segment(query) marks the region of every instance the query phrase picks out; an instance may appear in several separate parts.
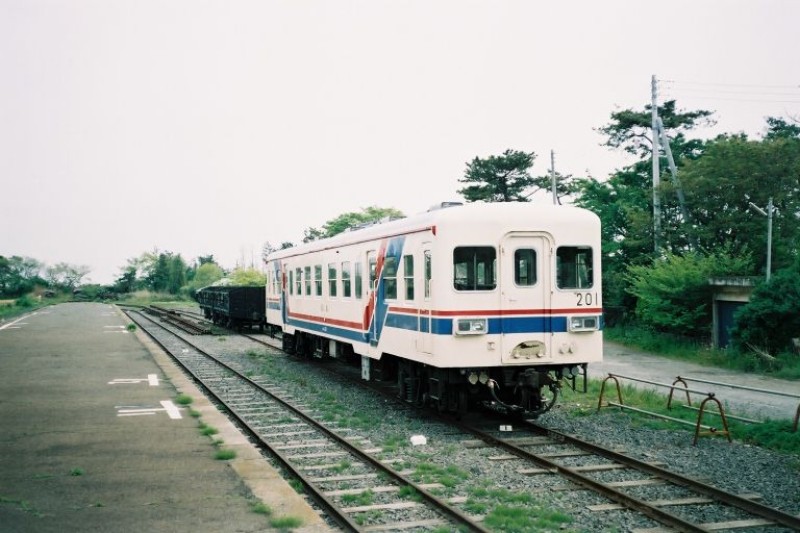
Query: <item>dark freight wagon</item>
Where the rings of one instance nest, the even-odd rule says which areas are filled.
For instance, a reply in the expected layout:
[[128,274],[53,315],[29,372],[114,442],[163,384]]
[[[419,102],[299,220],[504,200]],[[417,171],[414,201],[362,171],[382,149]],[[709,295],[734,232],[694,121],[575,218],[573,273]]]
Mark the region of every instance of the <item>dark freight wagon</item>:
[[264,286],[209,286],[197,291],[196,297],[206,319],[212,320],[216,324],[233,329],[239,330],[245,327],[258,326],[262,331],[265,323],[265,314],[266,298]]

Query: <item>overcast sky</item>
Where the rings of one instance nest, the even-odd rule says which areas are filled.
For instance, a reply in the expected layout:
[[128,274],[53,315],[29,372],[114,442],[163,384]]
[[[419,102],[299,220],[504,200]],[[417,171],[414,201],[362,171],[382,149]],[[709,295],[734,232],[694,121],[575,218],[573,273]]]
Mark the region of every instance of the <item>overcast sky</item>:
[[680,109],[712,109],[719,124],[701,136],[740,131],[757,138],[763,131],[765,116],[800,116],[800,2],[794,0],[550,1],[386,0],[340,1],[0,0],[0,255],[32,257],[51,265],[61,262],[90,266],[89,282],[111,283],[130,259],[155,249],[181,254],[188,262],[210,253],[226,268],[258,261],[263,243],[300,242],[307,227],[318,227],[339,215],[373,205],[415,214],[442,200],[456,200],[467,161],[513,149],[537,153],[533,175],[546,174],[553,149],[558,172],[602,178],[630,161],[604,147],[597,131],[619,107],[641,110],[649,103],[651,75],[659,78],[660,101],[675,98]]

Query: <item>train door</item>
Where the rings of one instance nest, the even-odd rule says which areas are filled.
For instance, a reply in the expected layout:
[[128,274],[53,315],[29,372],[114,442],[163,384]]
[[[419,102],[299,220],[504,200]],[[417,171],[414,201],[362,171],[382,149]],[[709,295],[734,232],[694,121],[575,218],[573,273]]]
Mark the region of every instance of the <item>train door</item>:
[[506,235],[501,243],[499,272],[501,327],[501,354],[504,363],[524,362],[531,363],[551,356],[551,317],[550,313],[551,299],[551,259],[552,247],[546,235],[532,232],[514,232]]
[[367,254],[368,282],[368,291],[367,296],[368,300],[367,309],[369,325],[369,341],[372,346],[376,346],[378,341],[377,336],[377,306],[378,290],[377,265],[377,256],[375,250],[369,250]]
[[432,342],[433,338],[432,329],[433,324],[431,313],[431,293],[432,265],[431,242],[424,242],[421,247],[418,256],[422,258],[421,270],[422,278],[422,284],[420,292],[416,299],[418,303],[418,329],[417,350],[422,353],[428,354],[432,353]]

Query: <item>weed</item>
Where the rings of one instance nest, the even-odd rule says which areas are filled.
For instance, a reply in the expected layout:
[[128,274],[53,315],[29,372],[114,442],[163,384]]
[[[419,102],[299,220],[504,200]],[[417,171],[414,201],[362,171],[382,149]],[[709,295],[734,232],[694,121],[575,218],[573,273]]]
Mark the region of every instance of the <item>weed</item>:
[[349,469],[352,465],[351,461],[345,460],[341,460],[332,470],[332,471],[338,474],[340,474],[344,472]]
[[230,460],[236,457],[236,451],[228,449],[221,449],[216,452],[214,457],[218,460]]
[[539,507],[532,508],[526,507],[513,507],[500,505],[492,509],[485,518],[484,524],[495,531],[527,533],[538,532],[548,530],[558,530],[571,521],[570,517],[562,513]]
[[289,530],[300,527],[303,523],[302,519],[297,517],[285,516],[281,517],[274,518],[270,520],[270,525],[275,528],[281,530]]
[[396,435],[392,435],[387,437],[381,444],[381,447],[385,453],[392,454],[397,453],[399,449],[408,446],[408,443],[405,437],[401,437]]
[[288,481],[290,486],[299,494],[303,494],[305,492],[305,488],[301,481],[297,479],[293,478]]
[[374,493],[370,490],[365,490],[360,493],[356,494],[346,494],[342,496],[342,502],[349,505],[355,505],[362,506],[371,505],[374,500]]
[[218,429],[203,423],[201,423],[199,427],[200,427],[200,431],[201,435],[208,436],[214,435],[218,433]]
[[192,397],[186,394],[182,393],[176,397],[176,402],[181,405],[185,406],[189,405],[194,402],[193,401]]
[[24,500],[5,497],[6,496],[0,496],[0,505],[16,505],[18,510],[31,514],[37,517],[42,517],[43,515],[41,512],[31,507],[29,503]]
[[126,328],[128,330],[126,331],[132,332],[136,331],[137,327],[137,325],[133,323],[129,323]]
[[189,415],[194,418],[198,418],[202,415],[201,414],[199,411],[192,409],[189,410]]
[[359,525],[364,525],[375,522],[379,521],[382,516],[382,512],[377,510],[372,510],[362,513],[360,513],[354,517],[355,522]]
[[273,510],[268,506],[262,502],[253,503],[251,508],[254,513],[270,516],[273,514]]
[[77,468],[73,468],[70,472],[70,476],[82,476],[86,473],[85,472],[82,468],[75,467]]

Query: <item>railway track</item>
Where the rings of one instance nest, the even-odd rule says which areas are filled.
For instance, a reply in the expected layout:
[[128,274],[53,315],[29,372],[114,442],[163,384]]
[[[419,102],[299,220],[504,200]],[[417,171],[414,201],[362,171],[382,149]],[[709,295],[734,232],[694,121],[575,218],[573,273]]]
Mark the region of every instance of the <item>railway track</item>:
[[[353,431],[333,431],[314,417],[314,408],[289,397],[279,384],[262,376],[252,380],[233,365],[220,360],[161,323],[138,311],[125,312],[164,349],[235,418],[236,422],[300,481],[313,500],[323,507],[331,519],[346,531],[388,531],[445,528],[482,532],[490,531],[480,524],[480,517],[471,517],[459,510],[454,503],[431,494],[438,485],[418,483],[407,477],[408,472],[392,468],[392,458],[381,457],[383,451],[362,439]],[[377,523],[369,513],[374,510],[391,511],[380,516],[390,518]],[[339,469],[348,470],[346,475],[338,474]]]
[[[480,426],[496,428],[498,423],[510,427],[509,421],[483,418],[481,422],[465,423],[431,413],[425,416],[433,416],[473,437],[471,446],[496,449],[498,453],[491,459],[495,461],[513,461],[519,463],[518,473],[527,476],[557,476],[568,481],[560,490],[590,490],[609,501],[592,506],[590,510],[600,512],[622,509],[628,509],[644,515],[661,525],[655,527],[634,529],[634,533],[654,533],[664,531],[728,531],[757,528],[766,531],[800,531],[800,517],[789,514],[759,502],[759,495],[750,493],[734,494],[695,479],[665,469],[657,463],[641,461],[618,451],[582,440],[570,435],[549,429],[530,420],[514,421],[513,438],[497,437],[497,430],[484,430]],[[336,373],[371,391],[396,401],[396,394],[392,387],[361,381],[350,371]],[[625,470],[626,481],[602,481],[604,472]],[[279,349],[279,343],[264,340],[263,336],[243,335],[253,341]],[[705,521],[697,518],[707,514],[714,516],[727,515],[730,519]],[[651,498],[646,497],[647,487],[659,486],[659,497]],[[330,367],[324,367],[329,371],[335,371]]]
[[[465,446],[483,449],[490,457],[490,461],[512,465],[519,477],[553,478],[549,490],[594,493],[603,499],[589,508],[594,513],[610,513],[628,510],[648,517],[652,525],[624,530],[640,533],[663,531],[732,531],[744,529],[762,531],[800,531],[800,518],[760,503],[757,494],[733,494],[665,469],[659,464],[639,461],[616,450],[608,449],[544,427],[531,422],[515,421],[513,433],[497,433],[498,419],[476,420],[469,424],[457,422],[450,418],[442,418],[440,422],[464,433],[463,442]],[[322,494],[330,498],[354,498],[367,493],[380,494],[379,501],[345,507],[350,514],[368,513],[375,509],[399,509],[409,502],[390,502],[386,495],[404,490],[395,486],[349,486],[345,488],[331,487],[329,483],[357,483],[348,476],[309,474],[309,482],[323,483]],[[364,383],[348,368],[341,368],[337,365],[321,365],[352,385],[369,388],[371,394],[379,393],[395,402],[395,392],[379,383]],[[401,519],[390,525],[370,525],[375,529],[368,529],[362,524],[357,524],[363,531],[400,530],[402,525],[417,524],[420,530],[439,527],[450,519],[437,518]],[[275,350],[280,348],[280,342],[265,335],[240,335]],[[292,446],[305,447],[307,441],[319,440],[298,432]],[[333,460],[321,463],[329,473],[344,463]],[[362,451],[380,454],[380,450],[364,442],[361,446]],[[465,501],[464,497],[451,499],[447,503],[455,508]],[[624,480],[607,480],[606,473],[624,476]],[[400,471],[401,483],[407,481],[410,471]],[[421,491],[439,491],[437,486],[421,486]],[[424,417],[439,418],[436,413],[425,413]],[[409,409],[407,404],[398,402],[397,407]],[[314,468],[319,465],[305,465]]]

